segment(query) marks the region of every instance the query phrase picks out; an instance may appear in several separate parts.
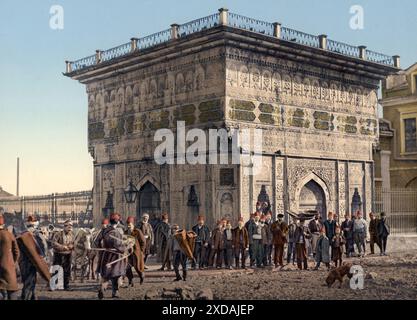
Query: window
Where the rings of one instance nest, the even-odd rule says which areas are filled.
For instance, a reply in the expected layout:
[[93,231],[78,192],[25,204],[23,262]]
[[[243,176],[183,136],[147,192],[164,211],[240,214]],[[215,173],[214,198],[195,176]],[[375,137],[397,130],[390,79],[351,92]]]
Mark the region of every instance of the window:
[[416,122],[417,118],[410,118],[402,120],[404,121],[404,142],[405,142],[404,146],[404,150],[406,153],[410,153],[417,152],[417,139]]
[[417,74],[415,74],[414,77],[414,92],[417,93]]

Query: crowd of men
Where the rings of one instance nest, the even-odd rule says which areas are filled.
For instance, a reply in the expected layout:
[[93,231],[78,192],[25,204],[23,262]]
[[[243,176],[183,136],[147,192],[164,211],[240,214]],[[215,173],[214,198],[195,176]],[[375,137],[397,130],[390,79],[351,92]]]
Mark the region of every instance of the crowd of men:
[[[284,214],[278,214],[276,221],[273,221],[271,212],[262,212],[262,205],[258,203],[256,212],[251,215],[249,221],[245,222],[241,217],[238,221],[237,226],[233,227],[231,221],[224,219],[219,220],[212,230],[205,224],[204,216],[199,216],[197,223],[192,229],[195,234],[195,242],[191,264],[192,269],[223,268],[229,269],[238,268],[246,269],[249,257],[249,268],[264,268],[273,265],[275,271],[283,269],[285,257],[286,262],[296,264],[299,269],[308,269],[308,256],[312,257],[316,263],[314,270],[318,269],[323,262],[329,270],[332,262],[335,267],[342,265],[343,257],[364,256],[366,252],[366,243],[369,232],[370,246],[370,254],[375,254],[375,243],[380,249],[380,255],[386,255],[387,240],[390,230],[385,213],[381,213],[379,218],[373,213],[369,214],[370,220],[369,225],[359,210],[354,215],[345,214],[345,220],[340,223],[335,214],[329,212],[325,221],[318,212],[306,226],[307,217],[294,217],[288,225],[284,220]],[[178,230],[178,225],[169,226],[167,214],[156,230],[159,239],[158,243],[161,248],[162,265],[160,270],[171,269],[172,264],[177,273],[178,263],[172,250],[173,236]]]
[[[256,212],[250,215],[250,219],[246,222],[240,217],[235,227],[230,220],[220,219],[212,230],[206,225],[204,216],[199,216],[196,224],[190,231],[182,230],[178,224],[170,224],[168,214],[163,214],[159,223],[153,226],[150,222],[148,214],[144,214],[140,221],[136,222],[134,217],[129,217],[124,224],[120,214],[114,213],[108,218],[102,221],[102,227],[93,240],[92,250],[97,256],[97,267],[94,271],[101,277],[97,297],[102,300],[109,282],[113,298],[119,298],[119,288],[124,278],[128,278],[128,286],[133,286],[133,269],[137,273],[142,285],[149,255],[156,254],[158,259],[162,264],[160,270],[175,270],[175,281],[186,281],[188,261],[193,269],[222,268],[231,269],[262,268],[273,266],[273,271],[280,271],[284,266],[284,260],[289,264],[296,264],[300,270],[307,270],[309,256],[315,260],[314,270],[318,270],[323,262],[329,270],[332,262],[335,267],[342,265],[343,257],[364,256],[366,252],[366,242],[369,232],[370,254],[375,254],[375,244],[379,247],[381,255],[386,255],[387,240],[390,230],[385,214],[381,213],[379,217],[370,212],[369,226],[359,210],[353,215],[346,214],[344,221],[339,222],[336,215],[329,211],[325,221],[318,212],[312,219],[302,215],[290,218],[290,223],[285,222],[283,214],[278,214],[275,222],[270,211],[264,211],[262,204],[258,203]],[[17,237],[5,227],[4,217],[0,216],[0,295],[5,299],[17,299],[19,273],[23,286],[20,297],[24,300],[36,299],[36,291],[37,273],[46,280],[50,279],[48,262],[51,258],[48,253],[48,244],[53,250],[51,265],[62,266],[64,290],[71,290],[70,286],[72,262],[75,246],[75,238],[70,220],[66,221],[63,229],[47,238],[34,217],[29,216],[26,222],[26,230]],[[182,276],[178,270],[182,266]]]

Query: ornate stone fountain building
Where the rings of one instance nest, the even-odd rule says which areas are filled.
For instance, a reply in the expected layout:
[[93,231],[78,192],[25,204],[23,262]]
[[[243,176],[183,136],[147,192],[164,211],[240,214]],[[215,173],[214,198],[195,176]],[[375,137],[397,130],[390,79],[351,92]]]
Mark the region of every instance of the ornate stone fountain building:
[[[372,149],[378,138],[377,105],[377,92],[380,81],[399,69],[399,59],[327,39],[324,35],[314,36],[283,27],[277,23],[268,23],[240,16],[221,9],[217,14],[182,25],[174,25],[168,30],[140,39],[132,39],[129,43],[74,62],[67,62],[66,75],[86,85],[88,94],[89,150],[94,159],[94,213],[97,222],[102,216],[102,208],[112,199],[114,208],[125,215],[134,214],[169,212],[173,221],[190,227],[198,214],[206,215],[210,224],[222,216],[230,216],[235,221],[240,214],[247,218],[254,209],[259,195],[268,197],[274,213],[299,210],[318,209],[324,216],[328,210],[342,214],[352,210],[352,198],[356,188],[361,199],[360,208],[365,212],[371,211],[373,199],[373,168]],[[175,129],[179,120],[186,122],[186,128],[259,128],[263,129],[262,153],[263,157],[263,170],[255,176],[243,174],[243,165],[157,165],[153,159],[154,149],[160,143],[153,141],[155,130],[162,128]],[[137,203],[130,205],[125,202],[124,190],[131,179],[139,191]]]

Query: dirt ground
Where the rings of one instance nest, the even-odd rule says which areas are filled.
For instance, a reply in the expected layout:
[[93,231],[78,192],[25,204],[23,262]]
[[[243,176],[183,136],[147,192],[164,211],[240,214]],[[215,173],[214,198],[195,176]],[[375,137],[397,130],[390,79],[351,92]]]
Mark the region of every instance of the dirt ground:
[[[366,274],[363,290],[352,290],[349,286],[349,281],[346,277],[341,290],[336,283],[332,288],[325,287],[325,279],[328,273],[323,266],[320,271],[313,271],[314,262],[310,259],[309,263],[310,271],[299,271],[291,264],[286,266],[282,271],[274,272],[269,268],[262,269],[234,270],[215,270],[189,271],[189,279],[185,282],[173,282],[173,272],[163,272],[157,271],[157,264],[151,264],[146,274],[145,282],[141,287],[137,278],[135,278],[135,288],[121,288],[119,298],[129,300],[141,300],[148,293],[163,289],[186,288],[195,292],[204,289],[211,289],[215,299],[225,300],[232,299],[268,299],[272,300],[301,299],[336,300],[355,299],[390,300],[417,299],[417,252],[410,252],[382,257],[378,255],[370,256],[361,259],[353,258],[345,260],[362,266]],[[38,297],[42,300],[71,299],[82,300],[97,299],[97,285],[96,281],[77,282],[71,284],[74,291],[67,292],[59,291],[51,292],[47,290],[45,285],[38,286]],[[112,295],[109,289],[105,293],[105,298],[109,299]]]

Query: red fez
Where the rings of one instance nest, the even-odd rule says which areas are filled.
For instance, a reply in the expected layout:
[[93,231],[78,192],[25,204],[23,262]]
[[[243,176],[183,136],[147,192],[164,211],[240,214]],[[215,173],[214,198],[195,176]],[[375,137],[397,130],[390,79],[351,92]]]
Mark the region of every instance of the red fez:
[[4,225],[5,224],[5,220],[3,216],[0,216],[0,225]]
[[102,225],[108,225],[109,224],[109,220],[106,218],[102,220]]
[[135,217],[131,216],[130,215],[127,219],[127,224],[132,223],[134,223],[135,219]]
[[120,215],[118,213],[114,213],[110,215],[110,220],[119,221],[120,221]]
[[205,220],[204,216],[200,215],[198,217],[198,221],[204,221]]

